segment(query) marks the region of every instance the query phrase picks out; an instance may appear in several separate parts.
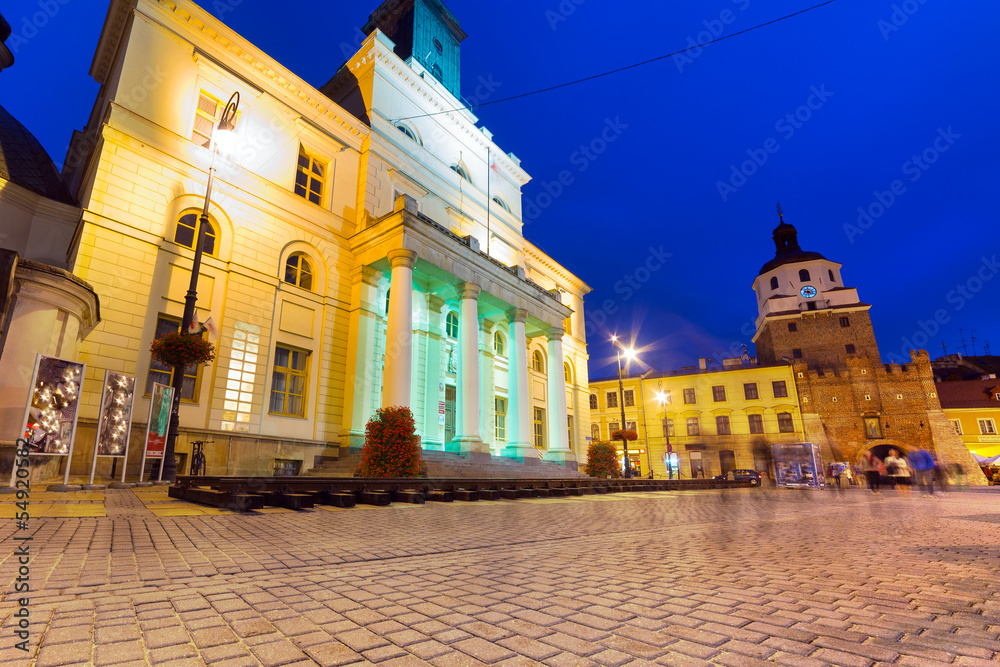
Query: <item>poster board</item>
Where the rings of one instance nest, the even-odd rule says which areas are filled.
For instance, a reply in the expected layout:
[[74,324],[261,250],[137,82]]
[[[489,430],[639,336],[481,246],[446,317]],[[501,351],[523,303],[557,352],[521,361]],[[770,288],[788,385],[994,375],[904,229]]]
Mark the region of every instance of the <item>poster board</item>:
[[22,431],[27,442],[30,455],[71,456],[76,428],[80,394],[86,364],[37,354]]
[[[98,422],[97,435],[89,480],[89,484],[94,484],[97,456],[121,458],[127,459],[135,385],[135,377],[107,370],[105,373]],[[123,461],[121,479],[123,483],[125,476],[125,464]]]
[[772,453],[775,470],[775,478],[778,487],[793,488],[819,488],[825,486],[825,477],[824,468],[818,445],[811,443],[797,443],[793,444],[772,444]]
[[[173,400],[173,387],[154,382],[151,396],[150,407],[140,469],[140,482],[144,473],[146,458],[163,459],[166,441]],[[162,476],[162,464],[159,472]]]

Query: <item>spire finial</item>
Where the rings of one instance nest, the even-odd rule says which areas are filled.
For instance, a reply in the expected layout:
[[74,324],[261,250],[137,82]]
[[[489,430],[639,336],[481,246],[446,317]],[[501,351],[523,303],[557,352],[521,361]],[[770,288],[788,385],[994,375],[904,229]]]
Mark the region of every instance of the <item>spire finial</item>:
[[783,224],[783,208],[780,202],[781,201],[778,201],[776,206],[776,210],[779,215],[779,222]]

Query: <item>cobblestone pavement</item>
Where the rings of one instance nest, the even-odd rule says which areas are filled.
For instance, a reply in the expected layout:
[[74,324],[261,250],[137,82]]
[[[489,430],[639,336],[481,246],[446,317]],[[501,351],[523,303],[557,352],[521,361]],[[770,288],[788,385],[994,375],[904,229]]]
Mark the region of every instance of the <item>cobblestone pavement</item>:
[[[933,497],[759,490],[640,493],[570,498],[301,511],[274,510],[242,516],[169,501],[162,489],[136,489],[73,498],[35,498],[44,515],[31,518],[30,654],[15,648],[15,521],[1,518],[0,665],[192,665],[553,665],[997,665],[1000,653],[1000,495],[965,492]],[[0,502],[2,516],[12,516],[12,500]],[[66,508],[91,506],[81,517]]]

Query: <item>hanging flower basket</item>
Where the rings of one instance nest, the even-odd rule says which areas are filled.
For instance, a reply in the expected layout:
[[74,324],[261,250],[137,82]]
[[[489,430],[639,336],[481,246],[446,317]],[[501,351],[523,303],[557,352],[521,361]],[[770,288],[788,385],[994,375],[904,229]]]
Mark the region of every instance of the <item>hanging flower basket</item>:
[[211,342],[196,334],[185,334],[178,332],[172,332],[164,335],[153,341],[150,350],[154,359],[168,366],[185,366],[206,364],[215,358],[215,349]]
[[611,437],[612,440],[622,440],[633,441],[637,440],[637,435],[636,431],[632,430],[626,430],[620,429],[612,432]]

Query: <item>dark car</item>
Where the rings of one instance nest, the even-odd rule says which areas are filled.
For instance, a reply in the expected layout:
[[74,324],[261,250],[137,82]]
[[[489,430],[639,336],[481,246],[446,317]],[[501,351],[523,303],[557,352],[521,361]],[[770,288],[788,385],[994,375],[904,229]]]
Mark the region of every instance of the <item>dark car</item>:
[[725,474],[715,476],[714,479],[719,480],[728,480],[733,481],[744,480],[749,481],[751,486],[761,486],[761,475],[757,471],[746,469],[734,469]]

